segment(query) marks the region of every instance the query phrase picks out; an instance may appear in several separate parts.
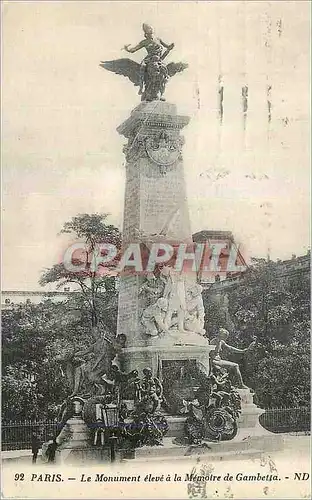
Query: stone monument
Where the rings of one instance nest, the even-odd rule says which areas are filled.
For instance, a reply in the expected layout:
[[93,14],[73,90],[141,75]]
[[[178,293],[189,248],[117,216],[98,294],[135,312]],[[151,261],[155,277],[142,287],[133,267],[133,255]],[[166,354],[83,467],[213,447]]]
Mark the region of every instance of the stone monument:
[[[189,434],[193,439],[194,423],[196,428],[196,408],[186,417],[188,402],[197,401],[196,397],[202,392],[207,404],[203,406],[207,416],[205,425],[220,439],[233,439],[233,448],[239,451],[238,440],[246,450],[254,447],[251,435],[255,435],[256,443],[272,443],[271,436],[264,436],[263,429],[259,431],[259,416],[263,411],[254,405],[251,390],[243,384],[238,365],[233,366],[239,388],[235,392],[227,375],[217,374],[218,370],[229,371],[230,363],[220,357],[222,342],[219,338],[217,345],[210,345],[204,331],[204,310],[200,286],[196,281],[196,275],[184,268],[177,270],[173,261],[152,269],[147,268],[129,272],[123,270],[120,276],[117,334],[126,337],[126,344],[119,356],[122,369],[126,372],[151,372],[162,385],[162,407],[167,412],[169,427],[168,437],[185,436],[185,427],[189,421]],[[156,37],[151,26],[143,23],[144,39],[135,46],[125,45],[124,49],[131,54],[144,48],[148,52],[141,65],[127,58],[103,62],[99,65],[105,69],[127,77],[139,90],[141,102],[131,113],[128,119],[117,128],[118,133],[125,137],[126,179],[123,228],[123,251],[127,253],[132,244],[138,244],[150,255],[156,241],[164,251],[165,245],[191,247],[193,243],[188,208],[182,150],[184,141],[182,132],[189,122],[189,116],[179,115],[176,105],[166,102],[164,98],[165,89],[169,79],[187,68],[187,64],[163,62],[174,46]],[[216,394],[220,404],[211,406],[210,393]],[[236,435],[238,428],[236,420],[243,431],[240,437]],[[226,409],[221,400],[231,400]],[[227,384],[227,391],[221,390],[222,384]],[[143,451],[141,456],[148,456],[149,451]],[[243,352],[238,349],[232,348],[235,352]]]
[[[154,242],[176,246],[183,244],[189,247],[193,246],[187,199],[182,151],[184,140],[181,132],[189,122],[189,117],[179,114],[175,105],[165,101],[163,96],[168,79],[188,66],[183,63],[170,63],[165,65],[164,60],[174,45],[167,45],[155,36],[151,26],[143,24],[145,39],[133,48],[124,46],[129,53],[145,47],[148,54],[140,65],[129,59],[102,62],[101,66],[108,70],[126,76],[136,85],[140,86],[141,103],[131,113],[130,117],[118,127],[117,131],[128,140],[124,148],[126,160],[126,180],[123,228],[123,245],[124,249],[137,242],[149,252]],[[173,266],[165,265],[145,273],[123,273],[120,277],[117,333],[126,335],[127,340],[121,359],[124,371],[141,370],[148,367],[166,384],[167,372],[189,366],[191,360],[209,374],[209,352],[213,349],[204,335],[204,311],[200,286],[196,282],[196,275],[183,270],[178,272]]]
[[[99,327],[93,331],[94,341],[86,350],[73,353],[63,361],[71,386],[71,396],[62,404],[60,421],[65,424],[58,438],[62,461],[102,459],[109,442],[115,458],[114,442],[118,442],[119,449],[124,453],[135,451],[136,456],[155,455],[155,448],[167,438],[166,454],[188,454],[185,447],[200,443],[203,439],[216,442],[215,452],[251,450],[258,443],[272,443],[272,438],[259,431],[258,417],[263,411],[255,406],[250,389],[244,385],[238,365],[222,355],[223,349],[241,353],[249,349],[238,349],[225,343],[228,331],[221,329],[217,338],[210,345],[205,334],[202,288],[197,282],[197,273],[189,263],[189,254],[196,262],[196,250],[193,243],[188,209],[182,151],[184,141],[181,132],[189,121],[189,117],[180,115],[175,105],[165,102],[164,95],[168,79],[188,66],[183,63],[163,62],[174,46],[156,37],[151,26],[143,23],[144,39],[133,47],[126,45],[125,50],[131,53],[144,48],[148,52],[141,65],[129,59],[101,62],[101,67],[127,77],[139,88],[141,103],[131,112],[130,117],[116,129],[127,141],[124,147],[126,162],[126,186],[125,191],[122,252],[120,272],[117,335],[114,340]],[[231,441],[233,447],[220,446],[220,441]],[[183,438],[178,447],[171,439]],[[100,435],[101,447],[96,448]],[[73,404],[75,411],[70,413]]]

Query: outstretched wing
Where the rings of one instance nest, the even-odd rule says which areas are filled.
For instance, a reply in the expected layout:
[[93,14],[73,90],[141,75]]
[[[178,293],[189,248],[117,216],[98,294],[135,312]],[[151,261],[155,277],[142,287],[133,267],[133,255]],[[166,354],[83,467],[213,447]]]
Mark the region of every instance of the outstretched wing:
[[134,61],[130,59],[126,58],[110,61],[101,61],[100,66],[105,69],[112,72],[128,77],[131,82],[136,86],[138,86],[140,82],[140,65]]
[[188,65],[189,64],[180,62],[178,63],[170,62],[167,66],[167,70],[170,77],[174,76],[176,73],[184,71],[188,66]]

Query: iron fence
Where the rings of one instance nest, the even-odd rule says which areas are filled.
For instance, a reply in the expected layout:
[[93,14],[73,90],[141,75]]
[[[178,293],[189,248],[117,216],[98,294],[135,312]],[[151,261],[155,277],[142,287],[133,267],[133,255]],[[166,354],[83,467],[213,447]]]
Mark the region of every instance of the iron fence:
[[[27,420],[23,421],[6,421],[2,422],[2,451],[26,449],[31,449],[31,436],[34,431],[40,434],[40,438],[41,442],[46,442],[52,437],[58,434],[60,430],[60,425],[54,420],[42,420],[30,421]],[[310,407],[300,407],[296,408],[281,408],[267,409],[259,418],[260,424],[267,430],[275,433],[292,432],[310,432],[311,426],[311,416]]]
[[278,408],[268,409],[259,417],[260,424],[267,430],[275,433],[296,432],[310,432],[311,426],[311,412],[310,407],[299,407],[295,408]]
[[1,432],[2,450],[4,451],[26,449],[31,449],[32,445],[32,433],[35,432],[39,434],[41,442],[45,442],[59,433],[59,424],[54,420],[39,420],[33,421],[25,420],[23,421],[3,421],[1,427]]

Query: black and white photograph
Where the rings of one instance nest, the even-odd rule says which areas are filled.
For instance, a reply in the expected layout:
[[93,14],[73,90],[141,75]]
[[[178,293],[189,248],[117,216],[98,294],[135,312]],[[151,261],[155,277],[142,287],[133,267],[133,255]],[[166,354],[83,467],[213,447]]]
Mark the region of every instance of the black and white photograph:
[[160,499],[278,499],[311,498],[310,305],[310,2],[298,0],[166,1],[2,0],[2,272],[1,295],[2,367],[1,430],[2,496],[8,499]]

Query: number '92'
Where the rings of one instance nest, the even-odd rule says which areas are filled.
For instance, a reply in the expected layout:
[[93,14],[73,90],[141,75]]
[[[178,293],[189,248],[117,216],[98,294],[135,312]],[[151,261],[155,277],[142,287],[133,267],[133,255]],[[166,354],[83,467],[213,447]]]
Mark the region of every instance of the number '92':
[[24,473],[16,473],[14,476],[14,480],[17,481],[24,481]]

